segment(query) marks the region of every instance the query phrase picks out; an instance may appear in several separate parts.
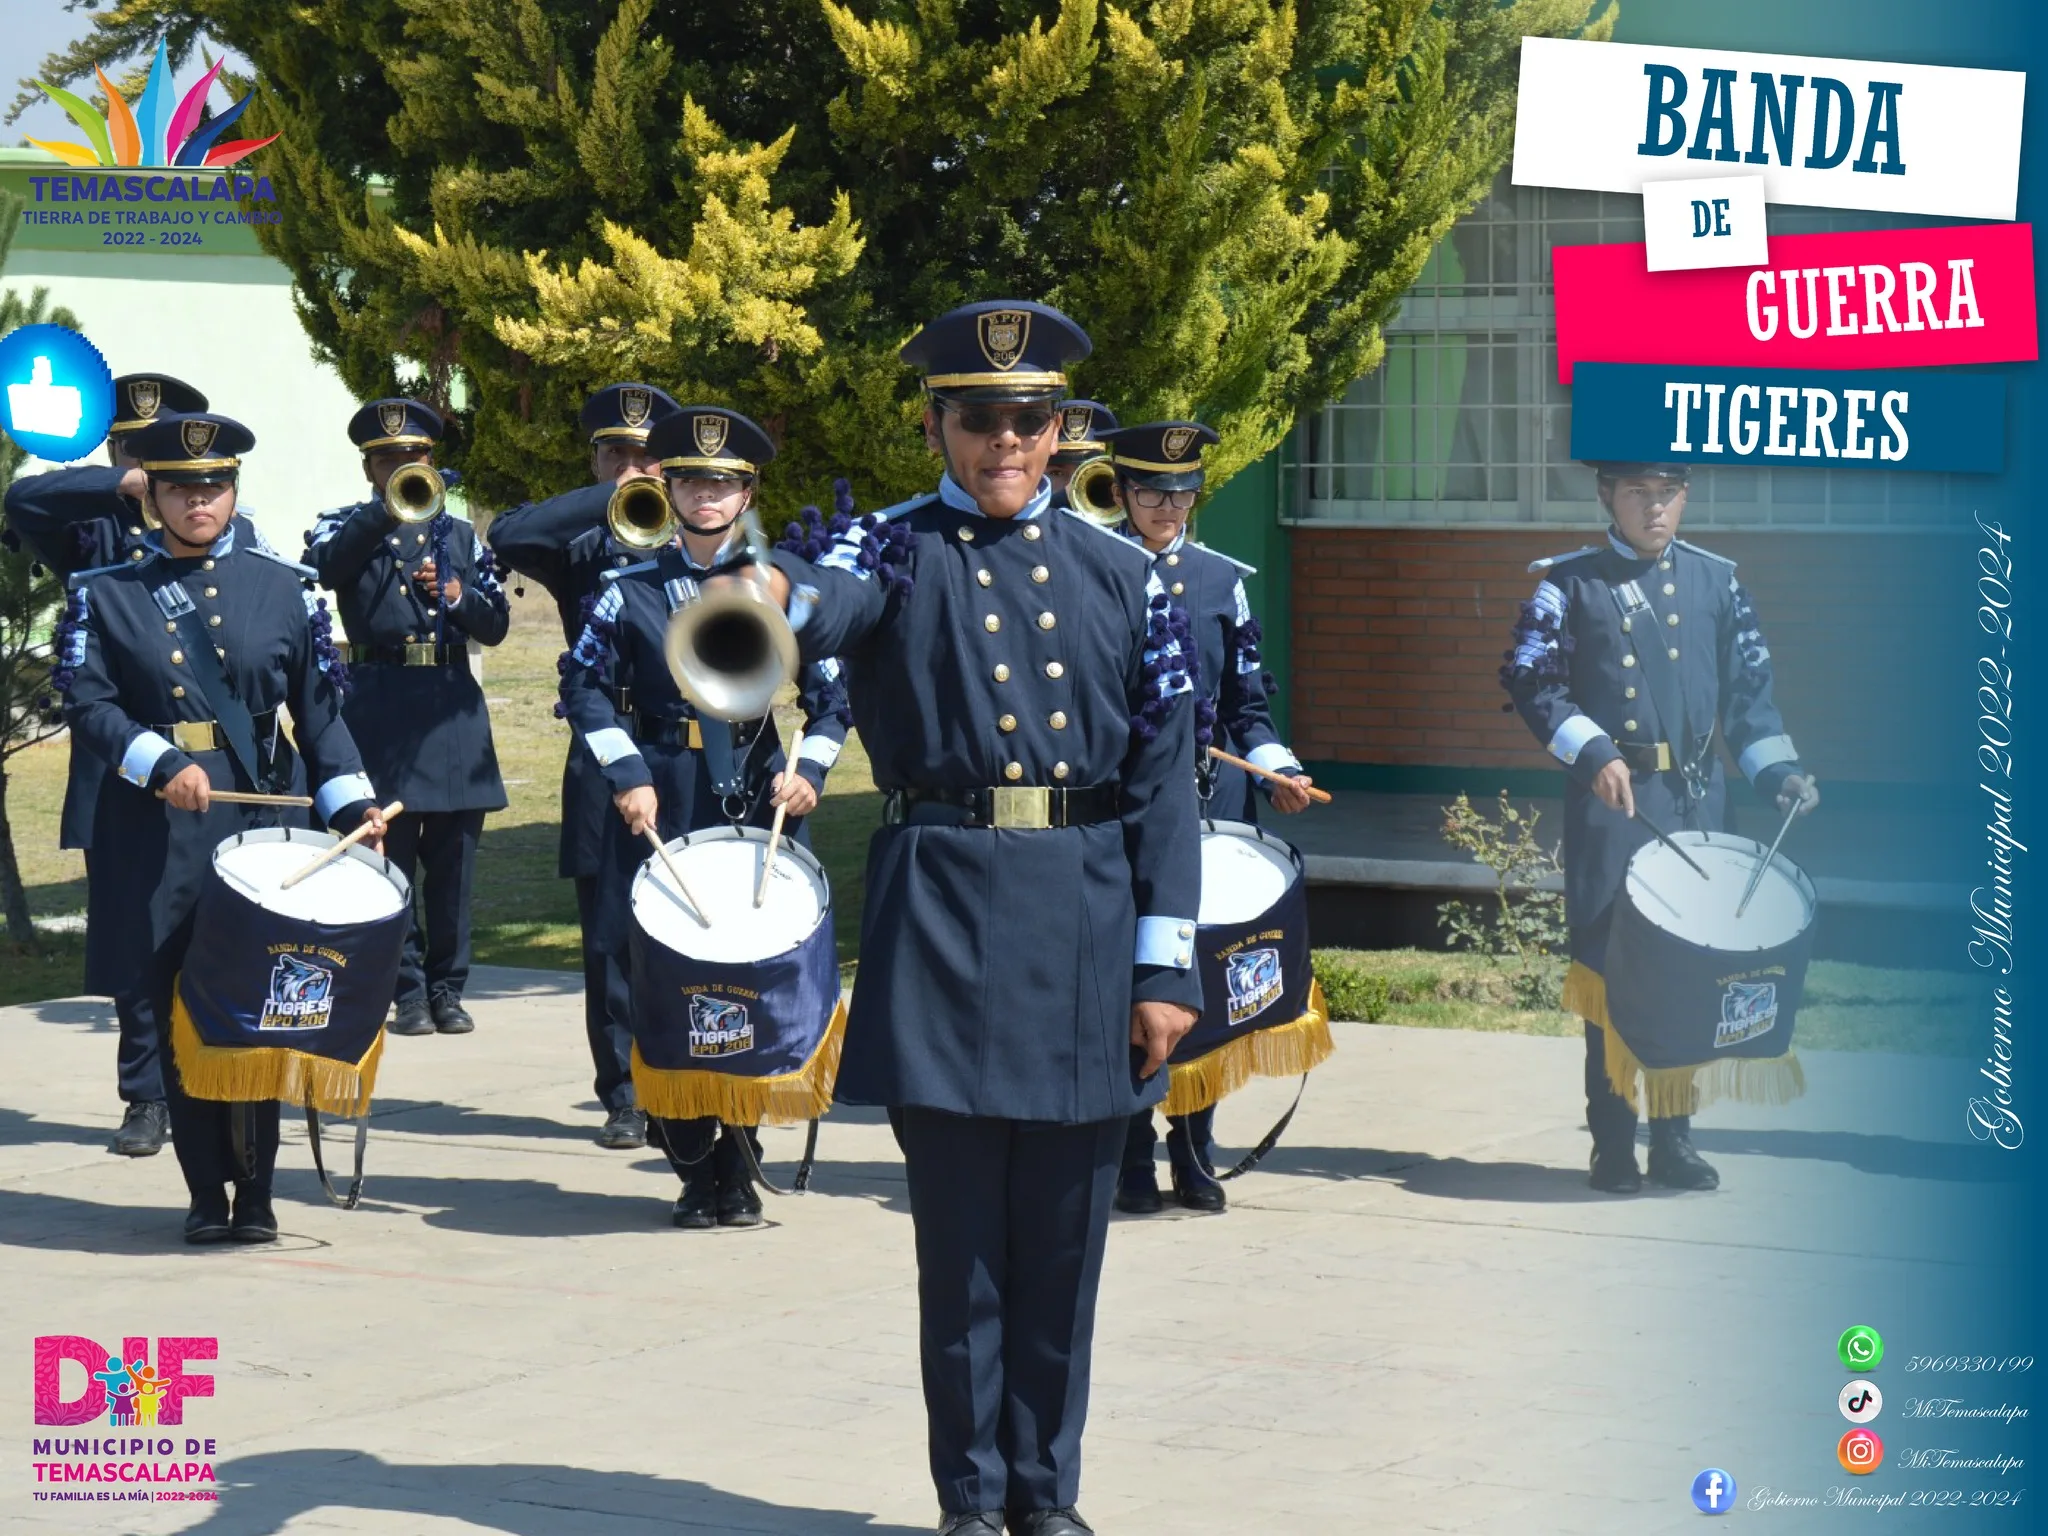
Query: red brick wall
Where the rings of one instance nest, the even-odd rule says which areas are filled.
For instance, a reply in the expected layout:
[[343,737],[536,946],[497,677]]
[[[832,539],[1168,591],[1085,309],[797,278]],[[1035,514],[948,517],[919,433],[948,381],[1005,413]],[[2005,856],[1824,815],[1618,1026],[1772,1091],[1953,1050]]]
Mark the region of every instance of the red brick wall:
[[[1503,713],[1497,671],[1519,611],[1539,578],[1526,572],[1528,561],[1597,542],[1597,536],[1572,530],[1478,531],[1301,528],[1292,536],[1292,746],[1305,759],[1376,764],[1537,768],[1550,762],[1516,715]],[[1938,617],[1929,608],[1955,605],[1922,578],[1930,555],[1948,560],[1948,544],[1914,534],[1705,532],[1695,541],[1738,562],[1776,666],[1777,700],[1803,757],[1824,778],[1911,782],[1931,775],[1915,744],[1929,733],[1901,730],[1901,721],[1923,715],[1897,693],[1896,680],[1913,675]]]

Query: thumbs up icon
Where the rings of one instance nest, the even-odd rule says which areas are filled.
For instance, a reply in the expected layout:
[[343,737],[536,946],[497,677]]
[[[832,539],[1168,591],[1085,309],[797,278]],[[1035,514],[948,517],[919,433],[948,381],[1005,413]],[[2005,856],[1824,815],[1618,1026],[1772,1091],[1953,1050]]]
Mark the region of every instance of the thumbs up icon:
[[70,438],[78,433],[83,413],[83,396],[78,387],[54,385],[50,358],[38,354],[33,360],[29,383],[7,385],[8,407],[12,430],[19,433],[36,433],[58,438]]

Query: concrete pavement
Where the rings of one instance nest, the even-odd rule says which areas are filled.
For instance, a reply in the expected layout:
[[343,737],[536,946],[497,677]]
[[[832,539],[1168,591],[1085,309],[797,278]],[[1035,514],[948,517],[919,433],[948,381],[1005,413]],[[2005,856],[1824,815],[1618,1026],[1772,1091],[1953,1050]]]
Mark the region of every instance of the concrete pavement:
[[[885,1123],[872,1111],[838,1111],[825,1123],[815,1192],[769,1203],[770,1224],[754,1232],[677,1233],[666,1222],[675,1183],[657,1154],[601,1151],[573,976],[488,970],[473,985],[474,1036],[388,1041],[361,1210],[326,1206],[292,1118],[280,1167],[281,1244],[260,1250],[181,1248],[182,1188],[171,1155],[133,1163],[103,1151],[115,1117],[111,1011],[87,1000],[0,1010],[0,1329],[18,1388],[0,1399],[0,1530],[598,1534],[726,1532],[899,1536],[932,1528],[916,1357],[914,1280],[902,1168]],[[1947,1104],[1968,1064],[1861,1055],[1808,1056],[1809,1097],[1785,1111],[1719,1106],[1701,1118],[1696,1141],[1725,1177],[1719,1194],[1611,1199],[1587,1190],[1578,1042],[1345,1024],[1280,1151],[1233,1188],[1229,1215],[1118,1221],[1104,1284],[1082,1509],[1105,1536],[1438,1531],[1651,1533],[1698,1521],[1685,1490],[1701,1466],[1815,1493],[1837,1482],[1834,1337],[1844,1324],[1844,1273],[1937,1311],[1967,1273],[1926,1236],[1997,1201]],[[114,1432],[34,1428],[23,1367],[33,1336],[216,1335],[215,1396],[188,1401],[181,1430],[217,1440],[218,1504],[36,1504],[33,1436]],[[1247,1145],[1287,1101],[1292,1085],[1259,1083],[1223,1107],[1223,1140]],[[768,1131],[770,1173],[788,1173],[801,1132]]]

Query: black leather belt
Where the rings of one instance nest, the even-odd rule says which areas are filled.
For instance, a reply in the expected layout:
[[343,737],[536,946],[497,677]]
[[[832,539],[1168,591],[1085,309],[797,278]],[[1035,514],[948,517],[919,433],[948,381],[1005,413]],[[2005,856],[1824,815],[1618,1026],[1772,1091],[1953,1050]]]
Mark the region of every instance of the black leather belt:
[[[228,750],[227,740],[216,720],[178,722],[149,726],[148,729],[170,741],[178,750],[188,753]],[[275,734],[276,712],[272,710],[252,715],[259,752],[266,751]]]
[[634,740],[641,743],[668,746],[686,746],[693,750],[703,750],[703,741],[700,723],[696,719],[682,720],[665,720],[629,712],[626,716]]
[[911,813],[923,805],[946,806],[967,813],[961,824],[1006,829],[1046,829],[1093,824],[1115,819],[1119,814],[1119,787],[1111,784],[1070,788],[1043,786],[996,786],[959,789],[909,789],[890,791],[885,800],[885,823],[900,824],[911,820]]
[[409,642],[404,644],[348,645],[345,660],[351,665],[372,664],[407,666],[440,666],[467,662],[467,645],[456,643]]
[[[1688,765],[1675,745],[1669,742],[1637,743],[1616,741],[1616,746],[1624,761],[1636,772],[1655,773],[1686,769]],[[1696,768],[1704,763],[1712,737],[1702,739],[1692,767]]]

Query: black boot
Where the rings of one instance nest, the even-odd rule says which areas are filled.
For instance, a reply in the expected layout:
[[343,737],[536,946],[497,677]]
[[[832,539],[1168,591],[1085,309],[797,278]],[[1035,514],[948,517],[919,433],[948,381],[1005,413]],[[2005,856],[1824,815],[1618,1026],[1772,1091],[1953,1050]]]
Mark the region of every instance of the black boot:
[[[754,1135],[749,1127],[726,1125],[721,1128],[713,1158],[717,1176],[717,1224],[728,1227],[749,1227],[761,1224],[764,1206],[753,1182],[751,1165],[743,1153],[739,1138]],[[757,1143],[753,1148],[756,1162],[759,1154]]]
[[1222,1213],[1227,1203],[1223,1186],[1214,1177],[1199,1149],[1195,1147],[1186,1126],[1178,1122],[1170,1124],[1166,1140],[1173,1187],[1178,1203],[1186,1209],[1207,1213]]
[[1690,1118],[1686,1116],[1651,1120],[1648,1176],[1651,1181],[1665,1187],[1683,1190],[1712,1190],[1719,1186],[1718,1172],[1698,1155],[1690,1141]]
[[277,1241],[278,1228],[268,1188],[259,1188],[253,1184],[237,1182],[231,1222],[230,1235],[235,1242],[253,1244]]
[[1635,1158],[1633,1140],[1625,1143],[1596,1143],[1592,1155],[1589,1183],[1596,1190],[1609,1193],[1628,1194],[1639,1192],[1642,1186],[1642,1177]]
[[1074,1505],[1061,1508],[1010,1514],[1009,1529],[1013,1536],[1093,1536],[1094,1528],[1083,1521]]
[[1634,1155],[1637,1119],[1634,1105],[1614,1092],[1606,1074],[1604,1054],[1604,1035],[1600,1027],[1589,1022],[1584,1025],[1586,1047],[1584,1081],[1587,1103],[1587,1122],[1594,1144],[1589,1183],[1596,1191],[1633,1195],[1641,1189],[1642,1177]]
[[163,1100],[134,1101],[128,1105],[122,1122],[111,1141],[110,1150],[124,1156],[137,1157],[157,1155],[169,1133],[169,1117],[167,1104]]
[[183,1228],[183,1240],[190,1245],[216,1244],[226,1241],[231,1233],[229,1203],[224,1190],[215,1189],[194,1195]]
[[712,1230],[718,1223],[718,1187],[715,1172],[710,1168],[708,1158],[704,1165],[684,1177],[682,1194],[675,1202],[672,1213],[672,1224],[679,1228],[695,1230]]
[[646,1146],[648,1139],[648,1119],[644,1111],[633,1105],[625,1105],[610,1111],[603,1127],[596,1138],[598,1145],[610,1149],[636,1149]]
[[684,1187],[673,1208],[672,1221],[677,1228],[700,1230],[716,1227],[718,1216],[718,1179],[712,1140],[718,1122],[709,1119],[685,1121],[650,1118],[650,1139],[660,1144]]

